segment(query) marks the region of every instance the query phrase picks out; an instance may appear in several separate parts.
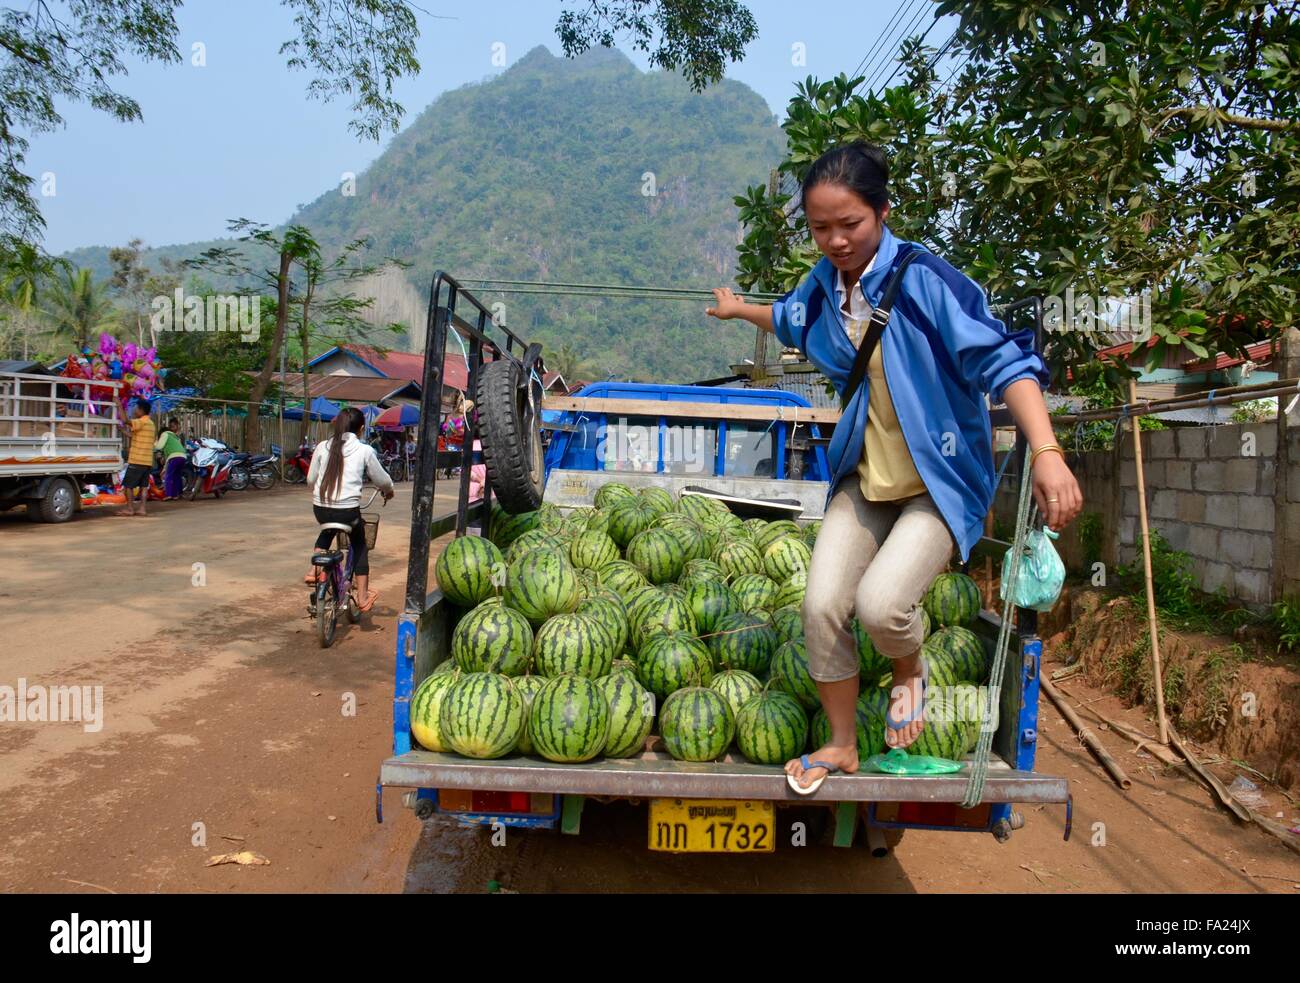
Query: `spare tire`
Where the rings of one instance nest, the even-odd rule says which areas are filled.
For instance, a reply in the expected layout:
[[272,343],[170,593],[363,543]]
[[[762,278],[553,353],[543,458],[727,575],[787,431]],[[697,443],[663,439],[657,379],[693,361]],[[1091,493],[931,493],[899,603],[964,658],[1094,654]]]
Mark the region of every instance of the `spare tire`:
[[490,486],[507,513],[518,514],[538,509],[542,500],[544,470],[540,426],[540,387],[525,383],[522,366],[512,358],[502,358],[481,366],[477,385],[476,408],[478,412],[477,435],[480,440]]

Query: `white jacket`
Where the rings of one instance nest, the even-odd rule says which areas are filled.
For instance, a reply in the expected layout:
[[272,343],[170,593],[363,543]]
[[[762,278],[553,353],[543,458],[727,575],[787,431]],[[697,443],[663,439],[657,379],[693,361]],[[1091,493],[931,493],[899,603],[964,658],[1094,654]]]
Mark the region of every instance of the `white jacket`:
[[313,501],[315,505],[334,508],[347,508],[359,506],[362,487],[366,478],[383,490],[392,491],[394,487],[392,480],[383,467],[374,449],[361,441],[353,434],[347,432],[343,439],[343,473],[336,495],[332,500],[324,500],[321,488],[334,438],[329,438],[320,442],[314,450],[307,479],[313,490]]

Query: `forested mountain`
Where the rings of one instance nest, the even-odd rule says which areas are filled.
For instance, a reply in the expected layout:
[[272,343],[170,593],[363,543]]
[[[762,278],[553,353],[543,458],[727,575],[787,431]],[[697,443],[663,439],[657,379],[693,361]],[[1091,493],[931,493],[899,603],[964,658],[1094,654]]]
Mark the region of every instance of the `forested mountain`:
[[[598,49],[570,61],[537,47],[497,77],[445,93],[422,112],[356,180],[355,195],[332,187],[289,220],[309,227],[328,251],[361,236],[372,240],[371,260],[391,255],[411,264],[405,275],[423,303],[434,269],[443,268],[459,277],[701,287],[731,283],[738,232],[733,196],[749,184],[762,182],[780,158],[784,137],[762,98],[741,83],[728,80],[697,95],[676,74],[640,71],[620,52]],[[706,318],[703,301],[659,301],[482,293],[483,299],[506,302],[506,323],[527,337],[557,347],[565,343],[589,361],[583,376],[684,382],[719,374],[752,350],[752,330]],[[77,250],[68,258],[107,274],[106,250]],[[212,243],[154,249],[150,257],[188,255]],[[419,348],[423,326],[412,324],[411,344]]]

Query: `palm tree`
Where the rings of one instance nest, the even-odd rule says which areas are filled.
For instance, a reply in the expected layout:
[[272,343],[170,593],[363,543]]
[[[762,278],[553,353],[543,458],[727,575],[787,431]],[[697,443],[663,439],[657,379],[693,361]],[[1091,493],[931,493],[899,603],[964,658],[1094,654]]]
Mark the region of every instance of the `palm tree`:
[[569,384],[582,377],[598,372],[592,361],[579,353],[572,345],[565,343],[558,348],[546,351],[543,358],[547,370],[559,372]]
[[66,260],[49,257],[35,245],[20,241],[9,241],[0,250],[0,290],[5,304],[15,312],[19,332],[24,340],[22,356],[25,360],[29,355],[30,326],[31,316],[48,280],[59,270],[71,269]]
[[84,269],[64,269],[60,277],[53,278],[47,290],[43,312],[49,320],[55,333],[70,335],[77,350],[90,344],[93,337],[101,330],[115,323],[115,310],[103,287],[94,282],[91,271]]

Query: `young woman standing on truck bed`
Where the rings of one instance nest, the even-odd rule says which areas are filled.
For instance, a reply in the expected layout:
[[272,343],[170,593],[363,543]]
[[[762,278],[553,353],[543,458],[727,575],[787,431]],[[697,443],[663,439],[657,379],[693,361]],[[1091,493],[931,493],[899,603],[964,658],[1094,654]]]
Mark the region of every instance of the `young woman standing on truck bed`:
[[1041,390],[1049,378],[1029,332],[1010,333],[991,315],[981,289],[966,276],[919,245],[896,238],[885,225],[890,210],[887,160],[881,148],[861,143],[830,150],[812,165],[802,185],[802,201],[809,228],[823,257],[796,288],[775,305],[750,304],[728,289],[713,290],[717,304],[706,312],[721,319],[741,318],[775,334],[784,345],[799,348],[842,394],[872,311],[899,259],[912,250],[888,324],[827,448],[833,472],[830,498],[811,561],[803,613],[810,668],[831,726],[830,741],[811,755],[785,765],[797,790],[813,790],[831,770],[857,771],[855,704],[858,694],[858,654],[849,621],[855,613],[878,651],[892,660],[894,678],[885,737],[891,747],[908,747],[923,728],[926,667],[921,652],[923,625],[919,602],[932,579],[946,568],[955,548],[964,562],[980,535],[995,490],[990,431],[983,394],[1007,405],[1033,450],[1032,492],[1049,525],[1057,530],[1075,518],[1082,504],[1081,492],[1057,445]]

